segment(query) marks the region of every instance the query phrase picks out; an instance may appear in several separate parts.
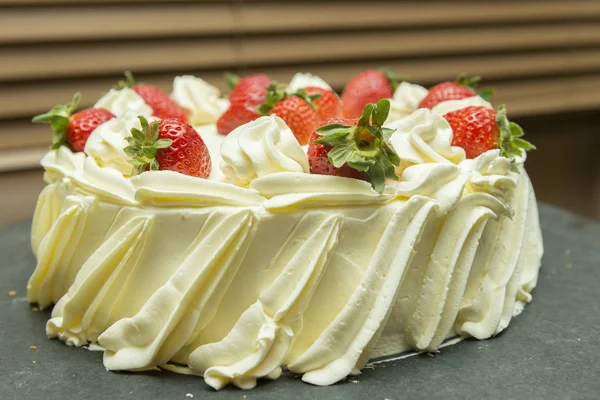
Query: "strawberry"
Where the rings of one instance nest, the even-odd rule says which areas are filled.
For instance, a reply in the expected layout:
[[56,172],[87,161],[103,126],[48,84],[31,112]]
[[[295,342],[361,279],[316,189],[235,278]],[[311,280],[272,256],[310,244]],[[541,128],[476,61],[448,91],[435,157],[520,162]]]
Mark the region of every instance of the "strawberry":
[[[332,147],[315,142],[321,137],[315,130],[311,134],[309,141],[309,146],[307,154],[311,173],[316,174],[336,176],[346,177],[364,180],[366,179],[364,173],[352,168],[346,164],[338,168],[334,167],[329,160],[328,155]],[[332,117],[326,119],[319,124],[318,128],[328,125],[335,124],[341,124],[356,127],[358,123],[358,119],[352,119],[336,117]]]
[[313,132],[309,146],[308,155],[311,173],[364,179],[371,183],[374,190],[381,194],[385,188],[385,178],[399,180],[395,169],[400,163],[400,158],[393,148],[389,145],[388,141],[394,130],[381,127],[389,115],[390,101],[382,98],[377,104],[366,104],[360,119],[348,119],[332,118],[326,121],[326,125],[320,127]]
[[223,135],[227,135],[236,128],[244,124],[257,119],[260,115],[254,106],[239,101],[231,103],[229,108],[222,115],[217,122],[217,132]]
[[375,103],[384,98],[391,98],[399,84],[399,79],[386,69],[378,70],[367,70],[358,74],[350,80],[344,89],[342,96],[343,112],[345,117],[350,118],[356,118],[360,117],[366,104],[371,103]]
[[188,119],[186,111],[173,100],[170,97],[165,91],[156,86],[148,84],[136,84],[133,76],[130,71],[126,71],[125,74],[126,79],[120,82],[116,85],[116,89],[120,89],[128,87],[133,89],[153,110],[153,115],[159,118],[176,118],[182,121],[187,122]]
[[524,133],[518,125],[507,120],[504,106],[500,107],[498,114],[489,108],[481,106],[471,106],[449,113],[444,116],[453,130],[453,138],[452,145],[462,147],[465,151],[467,158],[475,158],[487,151],[497,148],[501,148],[501,154],[511,159],[521,154],[522,149],[527,151],[535,148],[532,144],[520,138]]
[[180,120],[173,118],[163,119],[159,121],[154,121],[151,126],[143,116],[139,116],[142,130],[135,128],[131,130],[131,136],[126,138],[129,144],[124,150],[126,154],[132,157],[131,163],[134,167],[134,175],[150,170],[169,170],[200,178],[207,178],[210,174],[212,166],[210,156],[207,147],[198,133],[192,126]]
[[80,152],[84,150],[88,138],[93,131],[101,124],[115,118],[113,114],[107,110],[102,108],[91,108],[72,114],[80,99],[80,93],[76,93],[73,98],[71,103],[64,105],[56,105],[47,113],[36,116],[31,121],[35,123],[49,123],[54,131],[51,149],[57,149],[63,145],[69,145],[73,151]]
[[265,97],[270,80],[265,74],[257,74],[242,78],[226,72],[225,76],[231,88],[233,89],[229,96],[230,102],[230,106],[217,122],[217,132],[223,135],[226,135],[239,126],[260,117],[256,107],[265,102]]
[[[432,87],[425,98],[421,102],[417,108],[426,108],[431,109],[436,105],[444,101],[451,100],[458,100],[471,97],[478,95],[477,89],[480,79],[478,76],[472,78],[468,78],[461,74],[455,81],[449,81],[440,83]],[[485,89],[478,94],[489,101],[493,93],[493,89]]]
[[232,90],[228,97],[231,102],[245,102],[255,106],[263,103],[266,92],[266,88],[270,84],[271,80],[266,74],[256,74],[241,78],[231,73],[226,73],[225,76],[229,85]]
[[285,85],[279,85],[274,80],[267,89],[267,93],[265,97],[265,103],[258,107],[258,112],[262,115],[276,115],[280,117],[292,131],[298,141],[301,145],[308,144],[309,136],[319,123],[320,119],[316,111],[313,101],[321,97],[319,94],[308,95],[305,89],[301,89],[294,93],[288,94],[285,90]]
[[304,89],[308,95],[313,95],[320,94],[320,97],[313,100],[316,111],[320,119],[323,120],[328,118],[339,117],[343,116],[342,104],[337,94],[333,91],[317,87],[308,87]]

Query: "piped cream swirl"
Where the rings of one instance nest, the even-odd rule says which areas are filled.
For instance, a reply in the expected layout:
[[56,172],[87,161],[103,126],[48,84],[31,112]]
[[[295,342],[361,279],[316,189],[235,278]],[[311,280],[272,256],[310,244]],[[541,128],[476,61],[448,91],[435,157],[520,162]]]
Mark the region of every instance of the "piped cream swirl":
[[389,123],[407,117],[415,111],[422,100],[429,94],[427,89],[419,85],[406,82],[401,82],[390,101],[390,112],[386,122]]
[[173,84],[173,91],[171,95],[175,102],[185,109],[189,117],[189,123],[195,126],[215,123],[229,106],[229,101],[222,98],[219,89],[211,85],[202,79],[189,75],[175,77]]
[[151,115],[153,112],[152,108],[144,102],[143,98],[136,93],[132,88],[124,88],[122,89],[112,89],[98,100],[94,106],[94,108],[103,108],[108,110],[114,115],[118,117],[125,115],[128,111],[132,111],[135,115]]
[[264,116],[237,128],[226,137],[221,146],[221,154],[222,158],[221,169],[226,177],[234,184],[240,186],[246,186],[253,180],[259,177],[279,172],[309,172],[307,156],[289,128],[282,119],[276,116]]
[[[95,160],[100,167],[106,167],[114,169],[120,172],[126,177],[131,176],[133,166],[128,162],[131,158],[125,153],[124,148],[129,145],[125,138],[131,135],[131,128],[141,129],[141,125],[136,113],[130,110],[121,117],[117,117],[102,124],[94,130],[87,140],[84,152]],[[154,121],[154,118],[145,115],[149,122]]]
[[323,89],[332,90],[329,84],[319,77],[308,73],[296,73],[288,85],[286,91],[290,93],[296,92],[297,90],[302,89],[308,87],[318,87]]
[[394,148],[402,160],[413,164],[430,163],[449,163],[458,164],[465,159],[465,153],[462,148],[451,145],[453,136],[452,129],[448,123],[442,116],[427,109],[419,109],[408,117],[398,121],[394,121],[386,126],[396,130],[390,140]]

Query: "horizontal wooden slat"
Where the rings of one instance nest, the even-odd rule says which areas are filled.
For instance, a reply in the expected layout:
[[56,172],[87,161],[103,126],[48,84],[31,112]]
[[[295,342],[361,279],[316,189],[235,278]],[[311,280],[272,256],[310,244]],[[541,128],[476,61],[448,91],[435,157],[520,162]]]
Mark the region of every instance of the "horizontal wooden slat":
[[229,66],[236,64],[236,54],[233,40],[222,38],[220,39],[190,39],[130,42],[108,42],[76,45],[62,44],[45,45],[40,47],[23,46],[6,48],[3,52],[0,68],[0,80],[37,79],[45,78],[68,77],[75,75],[85,75],[117,73],[126,70],[146,71],[173,68],[189,68]]
[[[253,3],[180,4],[175,7],[170,4],[150,4],[136,5],[126,4],[73,6],[10,8],[0,13],[0,43],[20,43],[36,41],[78,41],[85,40],[185,36],[208,34],[304,31],[319,31],[341,29],[363,29],[389,27],[407,27],[488,24],[580,20],[600,17],[600,3],[587,1],[548,1],[541,8],[539,3],[519,2],[506,6],[506,2],[465,3],[457,2],[438,3],[433,7],[428,2],[402,2],[388,1],[366,2],[346,2],[342,8],[339,2],[324,1],[308,4],[303,2]],[[110,20],[110,29],[106,28]],[[158,21],[151,24],[147,21]]]
[[501,27],[479,28],[476,33],[469,29],[455,29],[418,31],[333,33],[313,35],[275,35],[245,38],[237,43],[232,39],[167,39],[159,41],[109,42],[73,45],[63,44],[47,45],[40,47],[22,46],[5,48],[0,67],[0,80],[33,79],[116,73],[125,69],[141,71],[178,70],[189,68],[229,68],[246,65],[282,64],[352,60],[363,60],[373,57],[403,57],[433,55],[490,53],[494,51],[519,51],[535,49],[568,48],[574,46],[600,45],[600,24],[589,24],[549,25],[529,27]]
[[13,171],[35,168],[39,167],[40,160],[48,150],[48,146],[44,146],[40,147],[29,147],[18,149],[12,149],[9,151],[4,151],[0,150],[0,172]]
[[[567,50],[539,53],[490,55],[461,58],[445,58],[417,60],[383,61],[379,63],[411,81],[433,83],[451,78],[462,72],[472,75],[479,75],[488,80],[502,80],[550,75],[573,74],[600,70],[600,49]],[[70,99],[75,91],[82,91],[82,107],[92,106],[101,94],[107,91],[118,79],[116,75],[112,77],[75,79],[63,81],[49,81],[0,85],[0,118],[28,117],[44,111],[54,104]],[[249,74],[261,70],[280,82],[288,81],[297,71],[310,72],[323,78],[337,89],[341,89],[352,76],[365,69],[376,67],[376,61],[371,60],[361,62],[306,65],[302,66],[262,67],[244,71]],[[139,77],[144,81],[151,82],[170,92],[174,73],[152,74]],[[221,72],[195,72],[198,76],[223,90],[227,90]]]
[[[399,26],[408,27],[457,24],[466,25],[498,23],[538,22],[552,20],[566,21],[572,19],[584,19],[600,17],[600,3],[591,1],[545,1],[542,6],[537,2],[528,2],[524,1],[508,3],[504,1],[469,2],[453,1],[431,3],[426,1],[401,2],[397,1],[345,2],[342,6],[339,2],[325,1],[310,3],[289,1],[285,2],[255,4],[241,2],[239,28],[243,32],[263,32],[301,30],[365,29],[370,28]],[[268,24],[264,21],[268,15]]]
[[[497,91],[494,100],[495,105],[506,103],[510,118],[538,115],[546,115],[561,112],[596,109],[600,108],[600,97],[596,94],[600,92],[600,75],[570,77],[560,80],[554,79],[544,79],[529,81],[507,82],[499,83],[496,87]],[[12,160],[18,156],[28,160],[29,164],[25,162],[19,164],[19,168],[25,168],[25,164],[31,167],[35,167],[39,160],[38,155],[42,154],[49,144],[51,135],[48,126],[32,124],[27,120],[16,120],[0,122],[0,160]],[[4,161],[0,166],[0,171],[4,168],[13,168]]]
[[600,44],[600,24],[589,23],[557,26],[551,25],[524,27],[483,27],[476,29],[455,29],[412,31],[378,32],[356,32],[289,36],[277,35],[246,38],[241,47],[242,53],[241,58],[245,64],[289,63],[299,62],[347,60],[360,59],[364,60],[370,57],[403,57],[427,55],[488,53],[503,51],[517,51]]
[[184,4],[174,7],[168,4],[151,4],[138,7],[129,5],[76,7],[68,6],[52,8],[19,8],[3,10],[0,14],[0,43],[21,43],[39,41],[43,42],[56,41],[73,41],[107,39],[121,40],[131,38],[187,36],[209,34],[232,34],[236,28],[230,4]]

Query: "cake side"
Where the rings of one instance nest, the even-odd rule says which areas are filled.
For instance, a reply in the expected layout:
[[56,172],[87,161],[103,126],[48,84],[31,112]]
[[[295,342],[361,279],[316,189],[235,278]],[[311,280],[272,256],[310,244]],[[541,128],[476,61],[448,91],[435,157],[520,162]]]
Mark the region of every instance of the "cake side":
[[[100,181],[93,166],[88,177],[86,165],[65,149],[56,154],[62,161],[46,165],[53,180],[40,196],[32,237],[39,263],[29,285],[30,301],[46,306],[56,302],[47,332],[75,346],[96,342],[105,348],[105,365],[110,369],[144,370],[172,362],[189,366],[193,373],[202,374],[211,386],[219,388],[231,382],[241,387],[254,386],[256,378],[278,376],[283,366],[304,375],[304,380],[317,384],[331,384],[358,369],[367,358],[411,349],[432,350],[451,334],[487,338],[502,330],[509,321],[519,292],[529,293],[532,288],[531,271],[537,271],[541,251],[534,199],[526,173],[519,172],[515,190],[507,190],[509,203],[471,183],[474,163],[466,160],[461,166],[422,165],[408,168],[394,194],[360,197],[360,188],[356,188],[351,206],[329,205],[336,192],[322,192],[328,185],[316,184],[312,198],[280,201],[269,182],[256,181],[255,188],[221,195],[232,205],[215,207],[202,198],[206,187],[189,188],[184,195],[134,179],[129,198],[123,188],[101,188],[102,184],[116,185],[109,175]],[[306,174],[284,173],[264,179],[294,180]],[[429,187],[428,174],[435,175],[436,192]],[[530,246],[512,246],[522,236]],[[489,264],[498,259],[507,261],[496,267]],[[169,183],[179,177],[168,176]]]

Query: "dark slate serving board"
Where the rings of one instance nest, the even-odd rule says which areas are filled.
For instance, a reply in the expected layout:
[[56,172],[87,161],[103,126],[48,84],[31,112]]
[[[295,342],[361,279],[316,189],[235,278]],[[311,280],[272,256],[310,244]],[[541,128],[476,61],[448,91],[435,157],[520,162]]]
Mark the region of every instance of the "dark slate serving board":
[[[285,376],[276,381],[262,380],[254,390],[244,391],[231,387],[216,393],[198,377],[178,375],[170,372],[132,373],[109,373],[102,367],[102,353],[68,347],[58,340],[48,340],[45,335],[45,323],[49,316],[49,311],[32,312],[26,300],[26,283],[35,266],[29,243],[30,220],[0,228],[0,372],[0,399],[184,399],[199,398],[234,399],[285,399],[289,398],[394,400],[443,398],[448,399],[600,399],[600,224],[544,204],[540,208],[545,251],[539,283],[534,292],[534,299],[522,315],[513,320],[507,331],[494,339],[483,341],[468,340],[444,349],[436,355],[422,355],[394,362],[384,363],[330,387],[316,387],[302,383],[298,377]],[[7,294],[12,290],[18,292],[13,297]]]

